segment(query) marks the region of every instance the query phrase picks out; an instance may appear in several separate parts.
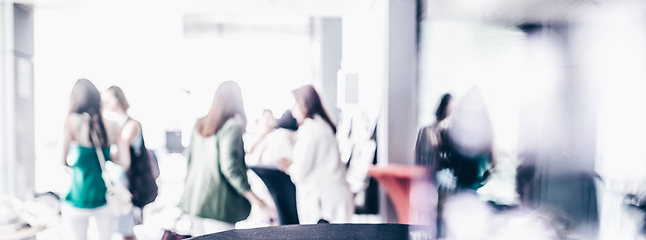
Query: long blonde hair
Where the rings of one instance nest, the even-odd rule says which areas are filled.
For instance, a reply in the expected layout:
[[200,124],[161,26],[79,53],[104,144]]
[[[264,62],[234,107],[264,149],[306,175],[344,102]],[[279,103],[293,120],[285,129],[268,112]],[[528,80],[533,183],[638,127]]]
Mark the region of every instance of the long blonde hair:
[[239,115],[243,121],[243,129],[246,128],[246,124],[247,122],[242,99],[240,87],[235,81],[226,81],[219,86],[215,94],[211,108],[209,112],[206,116],[199,119],[196,124],[196,129],[200,135],[207,137],[216,133],[224,124],[228,119]]

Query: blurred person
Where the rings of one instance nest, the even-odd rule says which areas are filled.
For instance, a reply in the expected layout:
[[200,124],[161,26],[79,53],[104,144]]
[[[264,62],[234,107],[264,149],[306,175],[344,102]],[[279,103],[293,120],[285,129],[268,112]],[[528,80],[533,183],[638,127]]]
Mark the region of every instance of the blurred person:
[[[617,224],[625,215],[625,206],[621,206],[615,194],[607,194],[619,189],[609,190],[619,185],[604,174],[616,171],[615,179],[628,179],[631,167],[625,168],[624,160],[633,158],[635,152],[627,151],[632,149],[641,152],[636,148],[626,147],[625,143],[640,145],[637,141],[627,141],[620,133],[632,133],[640,140],[642,135],[635,131],[630,121],[641,125],[641,121],[633,115],[623,115],[627,109],[639,109],[636,105],[617,96],[638,96],[642,93],[632,94],[624,91],[618,95],[612,94],[600,101],[598,95],[605,95],[613,86],[619,86],[623,89],[641,89],[629,84],[641,78],[619,77],[607,71],[618,66],[636,66],[633,61],[627,65],[617,60],[626,59],[626,53],[641,53],[622,41],[635,32],[630,28],[643,29],[638,25],[626,24],[623,20],[607,22],[606,20],[589,22],[592,13],[601,13],[602,19],[613,19],[614,14],[622,15],[622,19],[643,18],[643,14],[633,15],[632,10],[625,12],[616,8],[607,13],[604,6],[586,14],[581,23],[574,24],[570,29],[539,24],[520,25],[527,37],[528,58],[534,79],[539,85],[532,84],[526,92],[534,95],[521,108],[519,119],[518,158],[521,162],[518,166],[516,185],[523,205],[531,208],[544,207],[559,209],[571,223],[571,233],[585,239],[614,238],[627,240],[634,230],[626,228],[626,224]],[[611,78],[613,83],[599,89],[599,70]],[[614,42],[621,43],[623,52],[619,55],[616,46],[605,45]],[[578,53],[570,56],[570,52],[586,53],[582,59]],[[533,93],[544,83],[544,89]],[[597,173],[605,175],[602,180]],[[613,41],[598,36],[610,37]],[[631,26],[626,28],[616,26]],[[581,71],[571,69],[586,69]]]
[[[523,206],[498,208],[494,203],[481,200],[476,191],[486,183],[495,167],[496,163],[493,151],[493,133],[490,119],[480,91],[476,88],[472,88],[462,97],[452,112],[451,122],[446,131],[446,135],[443,139],[446,146],[446,159],[448,163],[448,169],[453,172],[456,179],[456,190],[448,192],[440,191],[440,219],[438,223],[438,238],[455,239],[530,239],[569,239],[567,235],[570,224],[566,216],[557,209],[551,209],[545,208],[533,209]],[[529,178],[534,171],[529,169],[519,173],[518,183],[524,185],[531,182]],[[519,195],[523,195],[522,187],[519,187]]]
[[351,217],[354,211],[353,197],[346,179],[346,166],[341,160],[337,140],[335,136],[336,128],[329,116],[326,112],[316,91],[310,84],[292,91],[296,101],[291,111],[293,116],[299,124],[297,135],[291,159],[283,159],[280,163],[281,168],[289,175],[295,185],[298,216],[301,224],[310,224],[322,222],[339,223],[346,223],[351,221]]
[[[276,121],[271,110],[265,109],[261,114],[260,118],[256,119],[256,133],[245,135],[244,143],[251,142],[251,144],[245,144],[245,147],[249,146],[249,148],[245,149],[246,153],[245,159],[248,166],[262,166],[269,165],[261,162],[263,153],[269,142],[266,137],[271,134],[276,124]],[[256,171],[248,171],[248,181],[253,192],[266,203],[271,206],[276,206],[272,199],[272,196],[262,178],[258,175]],[[268,216],[261,211],[255,211],[253,208],[248,218],[237,225],[244,228],[251,227],[262,227],[274,224]]]
[[[100,240],[110,240],[111,234],[113,217],[106,200],[106,194],[107,188],[103,179],[101,167],[91,136],[96,133],[98,137],[98,145],[102,146],[102,151],[106,160],[110,160],[110,145],[117,144],[119,158],[116,163],[127,169],[130,164],[130,155],[123,149],[128,149],[128,143],[120,136],[121,128],[115,123],[102,118],[100,94],[94,85],[87,79],[79,79],[73,87],[70,99],[70,110],[65,120],[62,149],[62,163],[72,175],[72,182],[68,194],[64,197],[61,212],[63,220],[69,229],[71,239],[79,240],[88,239],[88,229],[90,218],[95,222]],[[68,158],[73,159],[74,163],[68,164]]]
[[296,119],[292,115],[290,110],[287,110],[276,122],[275,129],[265,136],[266,144],[261,153],[260,163],[264,165],[276,166],[281,159],[291,159],[297,130],[298,130],[298,124]]
[[[421,214],[413,214],[413,216],[420,215],[428,215],[428,219],[424,219],[430,225],[435,225],[438,236],[442,236],[442,217],[443,205],[448,194],[451,189],[451,183],[448,183],[442,178],[438,180],[436,176],[439,171],[448,167],[447,150],[446,144],[447,130],[450,124],[450,116],[453,105],[453,96],[447,93],[440,98],[435,114],[436,122],[419,130],[415,148],[415,164],[429,167],[429,175],[428,182],[413,183],[411,194],[415,197],[411,197],[411,210],[425,212]],[[424,202],[419,200],[424,198]]]
[[478,198],[478,196],[468,191],[463,191],[448,197],[445,208],[446,237],[443,239],[462,240],[476,240],[495,239],[503,240],[522,239],[545,240],[568,239],[587,239],[585,238],[571,238],[574,236],[568,236],[561,230],[566,224],[558,213],[544,209],[531,210],[524,208],[513,209],[506,211],[498,212],[489,204]]
[[490,175],[491,171],[495,165],[495,161],[493,153],[493,132],[490,120],[480,91],[476,88],[471,88],[465,95],[458,104],[453,112],[450,126],[447,130],[446,153],[450,168],[455,176],[457,188],[461,190],[467,189],[476,190],[485,184]]
[[[293,148],[295,132],[298,128],[296,120],[292,117],[291,113],[288,109],[279,120],[273,120],[274,129],[264,136],[261,143],[254,150],[255,162],[249,164],[255,167],[249,174],[249,181],[255,193],[269,204],[273,203],[276,208],[278,215],[278,220],[275,224],[299,224],[296,205],[296,192],[295,187],[289,176],[278,169],[280,160],[284,158],[291,158]],[[261,215],[262,221],[267,222],[266,216]],[[253,210],[250,218],[255,217]]]
[[432,172],[431,181],[435,182],[435,172],[445,167],[447,163],[446,158],[446,148],[443,143],[443,139],[450,122],[449,117],[453,103],[453,99],[451,95],[447,93],[442,96],[435,113],[436,121],[429,126],[420,129],[417,139],[415,148],[416,164],[430,167]]
[[258,142],[256,147],[252,149],[257,158],[255,165],[277,167],[278,162],[283,158],[290,159],[293,148],[295,137],[295,132],[298,128],[297,121],[293,118],[291,111],[287,110],[278,120],[272,118],[272,129],[266,132],[262,139]]
[[228,81],[221,84],[216,91],[210,111],[205,117],[199,119],[195,125],[188,151],[187,161],[187,173],[184,191],[178,206],[192,217],[192,224],[191,235],[195,236],[233,229],[236,222],[246,219],[249,215],[252,205],[256,205],[272,216],[276,215],[274,211],[251,190],[247,177],[247,166],[244,160],[245,154],[242,137],[246,127],[246,118],[242,100],[240,87],[234,81]]
[[[157,186],[152,171],[147,149],[145,148],[143,136],[140,123],[129,116],[127,112],[130,106],[121,88],[113,85],[101,94],[104,110],[108,113],[114,114],[115,120],[119,125],[121,129],[121,138],[129,144],[129,149],[131,160],[130,168],[124,169],[126,177],[124,179],[123,184],[130,190],[133,195],[133,206],[140,208],[135,210],[141,213],[141,208],[147,203],[153,200],[157,194]],[[133,229],[137,222],[133,208],[131,213],[118,217],[117,222],[116,230],[123,236],[125,240],[136,239],[134,234]]]
[[277,119],[276,126],[276,128],[280,128],[288,130],[297,131],[298,129],[298,121],[294,118],[292,112],[291,114],[291,110],[286,110],[288,111],[285,111],[281,117],[282,118]]
[[495,163],[493,156],[493,137],[491,123],[480,91],[476,88],[472,88],[462,97],[451,113],[450,125],[441,131],[442,152],[446,166],[455,180],[455,189],[450,190],[441,188],[438,192],[438,220],[437,225],[438,237],[448,237],[457,233],[455,229],[464,230],[455,219],[460,219],[463,214],[461,208],[472,207],[482,210],[483,216],[473,218],[473,225],[467,228],[477,228],[481,230],[474,230],[474,234],[480,234],[484,230],[480,224],[487,221],[490,209],[483,207],[485,203],[468,203],[472,202],[478,202],[476,190],[484,185],[488,179]]
[[276,124],[276,119],[275,119],[271,110],[265,109],[262,114],[260,118],[256,120],[256,124],[258,128],[257,132],[253,138],[249,148],[247,152],[251,156],[247,156],[247,161],[252,165],[259,165],[260,158],[262,150],[266,147],[267,142],[265,137],[271,132],[272,132]]

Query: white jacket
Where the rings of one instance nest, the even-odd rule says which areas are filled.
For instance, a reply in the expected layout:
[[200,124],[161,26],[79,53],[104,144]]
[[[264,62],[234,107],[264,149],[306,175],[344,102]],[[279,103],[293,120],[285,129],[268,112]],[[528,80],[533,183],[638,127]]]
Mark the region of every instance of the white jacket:
[[307,117],[299,127],[297,134],[297,139],[293,149],[292,163],[288,171],[292,181],[296,187],[298,219],[303,224],[315,223],[320,219],[324,219],[332,223],[340,223],[349,222],[354,211],[353,198],[346,180],[346,166],[341,160],[337,141],[331,127],[317,114],[313,119]]

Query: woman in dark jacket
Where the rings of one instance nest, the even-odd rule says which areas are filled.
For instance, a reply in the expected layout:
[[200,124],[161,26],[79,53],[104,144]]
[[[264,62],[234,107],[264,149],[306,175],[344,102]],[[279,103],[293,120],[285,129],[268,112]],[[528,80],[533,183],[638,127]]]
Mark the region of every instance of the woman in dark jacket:
[[244,160],[245,155],[242,138],[246,125],[246,117],[244,111],[240,89],[237,83],[230,80],[220,85],[216,92],[211,109],[206,116],[198,120],[195,126],[188,151],[188,169],[183,196],[179,205],[181,209],[193,217],[193,227],[190,234],[194,236],[233,229],[236,222],[246,219],[249,215],[252,205],[256,205],[272,216],[275,216],[275,210],[269,208],[266,203],[257,197],[251,189],[247,179],[247,167]]
[[446,156],[446,151],[443,138],[446,138],[446,129],[448,128],[450,119],[449,116],[451,111],[453,99],[449,93],[443,95],[437,109],[435,115],[437,120],[431,125],[420,129],[417,139],[415,150],[416,164],[431,167],[431,181],[435,182],[435,172],[440,170],[445,167],[447,163]]

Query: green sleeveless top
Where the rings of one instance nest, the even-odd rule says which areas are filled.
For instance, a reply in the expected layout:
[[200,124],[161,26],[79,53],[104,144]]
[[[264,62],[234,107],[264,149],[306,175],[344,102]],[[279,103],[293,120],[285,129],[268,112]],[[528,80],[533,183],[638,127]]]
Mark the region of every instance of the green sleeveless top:
[[[68,156],[75,159],[75,163],[71,166],[72,174],[72,180],[70,189],[64,200],[73,207],[80,208],[90,209],[103,206],[108,203],[105,197],[107,190],[105,183],[102,177],[102,173],[97,153],[94,147],[90,147],[82,146],[78,144],[70,146]],[[110,147],[103,147],[102,152],[106,161],[110,160]],[[78,116],[78,128],[77,133],[79,137],[82,133],[81,128],[84,122],[79,114]],[[114,131],[112,136],[114,136]]]
[[[71,166],[72,172],[72,181],[70,189],[64,200],[73,207],[90,209],[100,207],[107,203],[105,196],[106,194],[107,188],[101,174],[101,170],[98,157],[94,147],[74,146],[70,146],[70,150],[69,155],[76,159],[76,163]],[[101,149],[104,155],[106,160],[109,159],[110,147]]]

